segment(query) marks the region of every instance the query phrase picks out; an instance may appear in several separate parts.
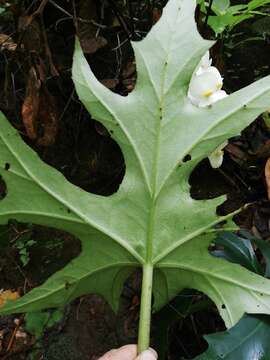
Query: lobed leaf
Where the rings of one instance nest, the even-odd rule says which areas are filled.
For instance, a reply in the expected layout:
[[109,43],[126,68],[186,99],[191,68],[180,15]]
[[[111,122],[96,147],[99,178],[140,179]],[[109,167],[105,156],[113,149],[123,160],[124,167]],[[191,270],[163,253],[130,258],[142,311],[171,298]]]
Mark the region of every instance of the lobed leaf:
[[[142,42],[131,43],[135,53],[138,76],[136,87],[129,96],[123,97],[108,90],[94,76],[77,41],[74,55],[73,78],[79,98],[94,118],[101,122],[110,132],[121,148],[125,159],[126,173],[118,192],[108,197],[89,194],[69,183],[57,171],[42,163],[38,156],[23,143],[19,136],[2,115],[0,119],[0,173],[7,185],[7,195],[0,203],[0,224],[6,224],[10,218],[22,222],[30,222],[66,230],[82,240],[82,252],[80,256],[54,275],[41,286],[33,290],[18,301],[6,305],[0,312],[4,313],[28,311],[37,311],[43,308],[58,306],[86,293],[93,292],[101,294],[115,307],[125,278],[132,269],[147,264],[155,268],[154,283],[155,309],[159,308],[183,288],[190,287],[203,291],[215,302],[228,327],[233,326],[245,312],[270,314],[270,281],[239,266],[211,256],[208,252],[208,246],[214,239],[217,224],[232,217],[233,213],[223,217],[216,215],[216,208],[224,201],[224,197],[211,200],[193,200],[190,194],[189,176],[197,164],[225,140],[238,134],[260,114],[269,108],[270,90],[270,76],[258,81],[208,108],[198,108],[192,105],[187,97],[187,91],[192,74],[202,56],[214,43],[203,39],[198,33],[194,17],[196,0],[170,0],[164,10],[161,18]],[[191,161],[185,161],[187,154]]]

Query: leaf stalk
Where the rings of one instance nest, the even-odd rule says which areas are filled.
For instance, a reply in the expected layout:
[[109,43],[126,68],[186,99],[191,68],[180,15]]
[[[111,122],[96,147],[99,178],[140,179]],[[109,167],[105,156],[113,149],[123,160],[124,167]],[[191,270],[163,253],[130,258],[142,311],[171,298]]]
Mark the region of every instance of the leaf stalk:
[[153,264],[146,263],[143,267],[142,291],[141,295],[140,316],[139,326],[138,345],[138,353],[148,349],[150,344],[150,337],[151,319],[152,297],[153,270]]

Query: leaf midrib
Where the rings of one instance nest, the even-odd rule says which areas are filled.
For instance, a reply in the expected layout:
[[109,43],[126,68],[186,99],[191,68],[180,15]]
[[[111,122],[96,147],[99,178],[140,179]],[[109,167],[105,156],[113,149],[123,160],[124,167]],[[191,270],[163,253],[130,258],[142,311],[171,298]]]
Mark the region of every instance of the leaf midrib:
[[[156,194],[158,177],[158,168],[160,153],[160,140],[161,134],[162,122],[164,111],[164,98],[165,94],[164,92],[165,88],[165,84],[168,68],[168,62],[170,54],[171,48],[171,44],[174,37],[174,33],[172,33],[170,39],[168,47],[168,51],[166,57],[164,61],[163,69],[161,81],[161,94],[159,103],[159,107],[157,127],[157,131],[156,150],[153,165],[152,172],[153,176],[152,183],[152,190],[151,203],[149,217],[147,233],[146,256],[146,262],[154,266],[153,259],[153,245],[154,237],[153,239],[154,232],[157,198]],[[177,21],[180,13],[180,9],[178,7],[178,12],[175,20],[175,24]],[[156,92],[153,82],[151,82],[155,92]],[[149,75],[150,73],[146,65]]]

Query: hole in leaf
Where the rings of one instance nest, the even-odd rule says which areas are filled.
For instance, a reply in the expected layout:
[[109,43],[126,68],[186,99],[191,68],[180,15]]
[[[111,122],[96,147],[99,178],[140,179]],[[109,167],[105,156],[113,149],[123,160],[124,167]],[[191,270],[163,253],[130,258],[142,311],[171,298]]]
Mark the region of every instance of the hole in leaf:
[[[123,179],[125,172],[125,164],[123,155],[121,150],[117,143],[111,138],[110,134],[102,125],[95,121],[91,120],[89,114],[83,109],[83,118],[78,120],[76,124],[71,124],[71,119],[74,123],[74,117],[67,115],[67,121],[63,124],[56,142],[53,146],[47,147],[45,152],[43,148],[35,148],[27,139],[27,143],[36,150],[43,161],[60,171],[71,183],[90,193],[106,196],[109,196],[117,191]],[[74,109],[74,113],[79,112]]]
[[213,169],[207,159],[202,160],[194,169],[189,177],[190,191],[191,197],[196,200],[204,200],[213,199],[223,195],[227,195],[227,200],[225,199],[224,203],[217,207],[216,214],[222,216],[232,212],[240,208],[250,200],[246,196],[246,189],[243,189],[243,183],[239,184],[239,180],[233,175],[236,173],[233,162],[224,155],[224,163],[221,168]]
[[5,163],[5,169],[7,172],[10,168],[10,164],[9,163]]
[[183,158],[183,162],[187,162],[191,160],[191,156],[192,155],[188,154]]
[[47,228],[38,226],[34,226],[33,233],[33,239],[37,241],[36,245],[33,249],[31,253],[32,260],[30,264],[31,268],[35,269],[39,268],[40,272],[39,276],[41,281],[57,271],[61,269],[73,259],[79,255],[81,251],[81,243],[79,239],[68,233],[64,231],[60,231],[52,228]]
[[[154,331],[153,338],[155,342],[154,347],[159,353],[165,338],[169,339],[168,350],[168,354],[177,354],[177,358],[193,358],[206,350],[209,347],[203,336],[207,333],[213,332],[213,326],[216,331],[224,331],[226,328],[222,319],[218,313],[216,306],[207,296],[200,292],[194,290],[186,289],[180,293],[167,305],[153,316],[153,327]],[[194,346],[194,331],[196,334],[196,346]],[[165,323],[166,326],[160,325]]]
[[202,200],[211,199],[227,193],[232,189],[226,181],[218,169],[216,170],[211,167],[207,159],[205,159],[199,163],[192,172],[189,179],[189,182],[191,186],[191,190],[190,190],[192,198],[196,200]]
[[[10,221],[7,227],[9,242],[8,246],[1,250],[0,258],[1,270],[1,288],[25,288],[26,283],[26,291],[31,290],[33,284],[37,285],[41,284],[54,273],[63,268],[72,260],[80,254],[81,250],[81,244],[80,240],[67,232],[41,226],[37,225],[28,225],[14,221]],[[18,271],[19,267],[23,272]]]

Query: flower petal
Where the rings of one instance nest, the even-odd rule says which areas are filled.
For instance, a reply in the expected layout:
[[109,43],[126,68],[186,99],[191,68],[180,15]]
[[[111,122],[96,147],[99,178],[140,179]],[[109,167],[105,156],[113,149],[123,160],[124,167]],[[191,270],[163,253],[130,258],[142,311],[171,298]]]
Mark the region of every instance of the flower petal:
[[212,62],[212,59],[210,59],[210,54],[208,50],[204,56],[203,56],[194,73],[195,75],[199,75],[204,71],[211,66]]
[[211,165],[211,167],[215,169],[220,167],[222,165],[223,161],[223,151],[222,154],[217,155],[217,154],[212,153],[208,158]]
[[218,168],[222,165],[224,153],[223,149],[228,145],[228,140],[227,140],[220,145],[210,154],[208,158],[211,166],[213,167],[211,168]]
[[228,96],[228,94],[223,90],[219,90],[215,92],[210,96],[210,98],[209,99],[211,103],[212,104]]
[[[216,91],[221,91],[219,90],[222,86],[223,80],[219,72],[216,68],[211,66],[204,71],[199,75],[196,75],[191,79],[189,87],[188,96],[194,105],[194,102],[191,100],[195,98],[198,99],[198,102],[205,101],[207,98],[211,98]],[[207,103],[208,105],[208,100]]]

